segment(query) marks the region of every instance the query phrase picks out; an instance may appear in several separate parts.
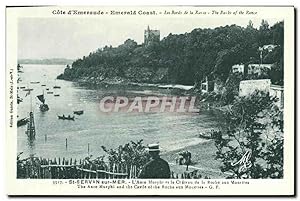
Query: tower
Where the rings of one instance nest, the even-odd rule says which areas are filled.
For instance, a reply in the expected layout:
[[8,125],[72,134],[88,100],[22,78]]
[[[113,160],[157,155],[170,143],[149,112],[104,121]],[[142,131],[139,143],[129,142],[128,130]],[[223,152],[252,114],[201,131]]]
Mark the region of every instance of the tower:
[[149,26],[149,24],[147,28],[144,32],[144,44],[147,45],[148,45],[154,42],[159,42],[160,40],[160,31],[158,30],[151,30]]

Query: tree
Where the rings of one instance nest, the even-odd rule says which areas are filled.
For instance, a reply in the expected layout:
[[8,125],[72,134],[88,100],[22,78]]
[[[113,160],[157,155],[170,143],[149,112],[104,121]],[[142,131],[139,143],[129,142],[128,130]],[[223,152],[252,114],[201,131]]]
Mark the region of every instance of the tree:
[[[98,80],[114,79],[131,81],[136,82],[159,83],[180,84],[193,85],[202,81],[204,77],[211,75],[225,83],[228,77],[233,64],[244,63],[259,60],[258,48],[273,42],[277,44],[279,48],[283,46],[283,22],[276,23],[271,28],[266,20],[262,20],[261,26],[257,29],[253,27],[251,20],[246,28],[235,25],[228,25],[211,29],[206,29],[196,28],[191,33],[177,34],[170,34],[158,42],[152,43],[146,46],[137,44],[134,40],[128,39],[122,44],[117,47],[107,46],[100,48],[86,56],[73,62],[71,70],[66,70],[62,76],[61,74],[58,78],[71,80],[95,78],[102,77]],[[283,58],[283,51],[279,51],[274,56],[270,54],[265,58],[269,61],[279,62],[280,58]]]
[[[278,108],[274,104],[275,99],[270,97],[267,93],[256,91],[252,95],[243,97],[238,97],[228,111],[224,113],[223,122],[225,119],[224,130],[221,132],[214,132],[215,144],[218,150],[216,153],[216,159],[221,160],[223,164],[220,169],[224,172],[230,172],[231,174],[228,178],[283,178],[283,139],[282,135],[283,131],[283,121],[281,117],[282,114]],[[272,135],[268,135],[271,131]]]
[[268,21],[263,19],[261,22],[261,24],[259,28],[258,39],[260,47],[261,46],[268,44],[270,44],[272,41],[271,31],[270,31],[268,22],[266,22]]
[[138,170],[139,169],[142,168],[149,160],[150,159],[145,149],[146,148],[143,144],[143,140],[142,140],[135,142],[131,141],[130,143],[126,143],[125,145],[121,145],[116,149],[112,149],[108,150],[105,146],[101,146],[104,151],[108,154],[108,159],[110,164],[118,163],[121,164],[126,164],[128,168],[132,165],[136,166]]
[[239,93],[239,86],[240,82],[243,78],[243,74],[239,73],[233,73],[235,74],[230,74],[227,80],[226,81],[224,86],[225,90],[224,89],[221,98],[221,104],[223,105],[227,105],[232,104],[232,103],[238,95]]

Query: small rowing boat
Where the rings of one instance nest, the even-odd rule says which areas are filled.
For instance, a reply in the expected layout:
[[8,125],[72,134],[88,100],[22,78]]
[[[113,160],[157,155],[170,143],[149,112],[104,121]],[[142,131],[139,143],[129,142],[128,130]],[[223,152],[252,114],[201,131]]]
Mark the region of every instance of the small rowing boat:
[[82,110],[78,111],[74,111],[73,113],[77,115],[81,115],[85,112]]
[[74,122],[75,118],[73,115],[72,118],[69,114],[68,116],[62,115],[63,116],[58,115],[58,119],[65,120],[73,120]]

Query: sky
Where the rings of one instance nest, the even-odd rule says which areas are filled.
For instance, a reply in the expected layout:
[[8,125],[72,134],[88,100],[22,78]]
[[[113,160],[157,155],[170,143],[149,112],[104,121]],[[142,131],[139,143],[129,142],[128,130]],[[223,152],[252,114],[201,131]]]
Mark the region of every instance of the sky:
[[[121,44],[129,38],[134,40],[139,44],[143,43],[144,31],[148,25],[153,29],[159,29],[161,34],[161,39],[170,34],[182,34],[191,31],[196,28],[212,28],[234,24],[246,27],[250,19],[255,27],[259,27],[262,18],[240,18],[237,22],[237,19],[221,18],[208,18],[204,20],[199,18],[149,18],[140,19],[134,18],[109,18],[59,18],[25,18],[19,19],[18,30],[18,59],[33,59],[56,58],[78,59],[106,45],[115,47]],[[278,19],[266,19],[270,26],[279,21]]]

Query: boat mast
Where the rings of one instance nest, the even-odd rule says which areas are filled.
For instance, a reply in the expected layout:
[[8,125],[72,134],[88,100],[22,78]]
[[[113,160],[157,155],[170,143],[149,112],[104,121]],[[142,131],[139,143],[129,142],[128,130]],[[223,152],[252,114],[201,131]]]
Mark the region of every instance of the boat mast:
[[36,132],[35,131],[35,126],[33,112],[30,112],[29,123],[28,121],[27,128],[27,132],[26,132],[29,138],[31,139],[35,139]]
[[32,95],[29,90],[30,96],[30,106],[29,121],[27,125],[27,130],[26,132],[27,136],[31,139],[35,139],[35,134],[36,134],[35,130],[35,126],[33,113],[32,104]]
[[30,98],[30,113],[33,112],[32,109],[32,95],[30,91],[30,90],[29,88]]

